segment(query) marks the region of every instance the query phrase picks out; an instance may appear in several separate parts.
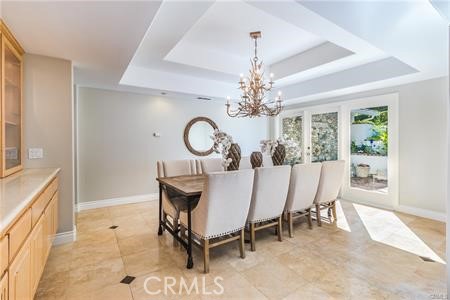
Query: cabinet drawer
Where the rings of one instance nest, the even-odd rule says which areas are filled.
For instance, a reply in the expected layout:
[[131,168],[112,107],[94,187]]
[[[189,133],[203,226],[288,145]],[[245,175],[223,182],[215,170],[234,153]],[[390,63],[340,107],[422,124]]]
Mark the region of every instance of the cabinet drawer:
[[56,177],[47,187],[44,191],[38,198],[32,206],[31,210],[32,212],[32,226],[33,226],[37,223],[45,208],[52,198],[56,191],[58,187],[58,178]]
[[31,224],[31,209],[28,209],[21,217],[13,226],[9,232],[9,261],[11,262],[17,253],[20,247],[27,237],[31,230],[32,225]]
[[6,236],[1,240],[0,241],[0,277],[2,276],[4,272],[7,268],[9,260],[9,253],[8,236]]

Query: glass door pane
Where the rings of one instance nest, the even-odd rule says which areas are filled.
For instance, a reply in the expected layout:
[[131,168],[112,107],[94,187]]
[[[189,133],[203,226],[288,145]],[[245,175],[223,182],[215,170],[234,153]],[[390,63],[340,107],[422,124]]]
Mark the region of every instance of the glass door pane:
[[311,162],[318,162],[334,160],[338,160],[338,112],[331,112],[327,113],[311,114]]
[[380,106],[378,107],[364,108],[352,110],[350,119],[351,125],[351,155],[350,186],[356,188],[384,193],[388,193],[388,106]]
[[285,163],[292,165],[304,162],[303,153],[303,116],[294,116],[292,117],[287,117],[282,119],[282,138],[286,145],[286,154]]
[[4,92],[5,110],[4,119],[5,125],[4,124],[5,135],[5,169],[9,169],[21,165],[21,61],[17,58],[12,50],[5,44],[5,51],[4,80],[5,88]]

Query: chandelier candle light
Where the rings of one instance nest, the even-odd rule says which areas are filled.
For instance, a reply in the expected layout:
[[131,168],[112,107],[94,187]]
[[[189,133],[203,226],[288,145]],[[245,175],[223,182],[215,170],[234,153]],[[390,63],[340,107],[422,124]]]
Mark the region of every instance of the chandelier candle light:
[[244,77],[244,75],[240,73],[239,89],[242,91],[241,100],[238,104],[237,108],[233,109],[231,108],[230,97],[227,97],[227,114],[231,117],[248,117],[271,116],[276,116],[281,112],[282,108],[281,91],[279,91],[277,97],[271,101],[267,101],[265,98],[267,92],[271,91],[274,84],[273,77],[273,73],[270,73],[270,78],[267,83],[264,77],[263,61],[259,62],[259,58],[257,56],[257,39],[261,37],[261,32],[251,32],[250,36],[254,41],[254,57],[251,61],[251,67],[249,77]]

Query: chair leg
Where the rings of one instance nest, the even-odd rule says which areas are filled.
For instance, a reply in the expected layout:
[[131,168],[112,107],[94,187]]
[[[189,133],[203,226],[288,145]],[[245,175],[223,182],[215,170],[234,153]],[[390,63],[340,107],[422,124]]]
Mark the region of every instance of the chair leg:
[[[173,218],[173,230],[176,236],[177,234],[178,236],[179,228],[179,222],[178,218]],[[178,246],[178,242],[176,238],[174,236],[173,241],[173,246]]]
[[332,206],[332,212],[334,220],[335,221],[337,221],[336,205],[336,201],[333,201]]
[[209,273],[209,240],[207,239],[206,238],[203,242],[203,250],[204,268],[204,273]]
[[282,217],[281,215],[278,219],[278,225],[277,229],[278,235],[278,241],[280,241],[281,243],[282,239]]
[[244,246],[245,240],[244,232],[245,234],[245,229],[243,229],[245,228],[241,229],[239,241],[240,255],[241,258],[245,258],[245,250]]
[[[162,214],[162,219],[164,220],[162,220],[165,225],[167,222],[167,215],[164,211]],[[162,227],[163,232],[165,229],[165,227]]]
[[312,214],[311,209],[310,207],[307,211],[308,225],[310,230],[311,228],[312,230]]
[[256,250],[255,243],[255,225],[254,223],[250,223],[250,239],[251,247],[251,251],[255,251]]
[[288,212],[288,225],[289,237],[292,238],[293,236],[293,221],[292,212]]
[[318,226],[322,226],[321,219],[320,208],[320,204],[316,204],[316,215]]

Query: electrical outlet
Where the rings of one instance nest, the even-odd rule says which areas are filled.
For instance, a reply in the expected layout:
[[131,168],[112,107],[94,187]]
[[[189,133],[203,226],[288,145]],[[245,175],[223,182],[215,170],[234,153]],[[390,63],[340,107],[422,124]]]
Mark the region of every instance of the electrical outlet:
[[42,159],[43,157],[43,149],[41,148],[29,148],[28,151],[28,158],[31,159]]

